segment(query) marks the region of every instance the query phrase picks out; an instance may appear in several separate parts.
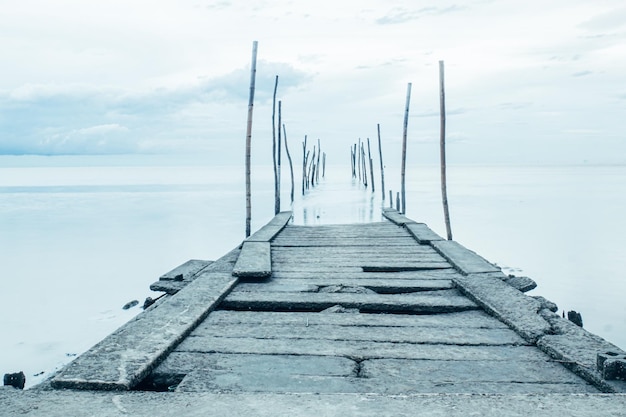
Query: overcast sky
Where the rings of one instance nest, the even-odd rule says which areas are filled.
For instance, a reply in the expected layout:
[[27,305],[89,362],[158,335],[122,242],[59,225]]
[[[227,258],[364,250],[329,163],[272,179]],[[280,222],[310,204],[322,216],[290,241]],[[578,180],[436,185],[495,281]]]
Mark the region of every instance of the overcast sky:
[[436,163],[439,122],[438,61],[445,60],[448,119],[449,160],[461,163],[626,163],[626,7],[623,0],[458,1],[361,0],[357,2],[315,1],[93,0],[0,0],[0,52],[3,64],[0,79],[0,154],[214,153],[235,157],[244,146],[252,41],[259,41],[253,142],[255,151],[262,153],[271,140],[271,99],[275,74],[279,76],[279,97],[283,102],[283,117],[292,146],[298,148],[304,135],[321,140],[326,149],[348,157],[350,144],[361,138],[376,138],[376,124],[380,122],[385,148],[392,153],[399,147],[407,82],[413,82],[409,127],[409,150],[424,160]]

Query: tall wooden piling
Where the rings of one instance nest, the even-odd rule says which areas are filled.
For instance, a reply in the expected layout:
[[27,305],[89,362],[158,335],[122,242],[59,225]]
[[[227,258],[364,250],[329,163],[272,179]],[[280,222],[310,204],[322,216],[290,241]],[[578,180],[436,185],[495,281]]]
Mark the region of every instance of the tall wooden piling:
[[402,151],[401,174],[401,210],[399,210],[402,214],[406,214],[406,189],[405,185],[406,179],[406,158],[407,136],[408,125],[409,109],[410,102],[411,88],[412,84],[408,82],[407,89],[405,111],[404,115],[403,134]]
[[[280,210],[279,195],[279,178],[277,162],[277,151],[276,128],[276,124],[275,120],[276,112],[276,100],[278,81],[279,78],[277,74],[275,77],[275,83],[273,92],[272,113],[272,158],[273,162],[274,182],[275,210],[275,214],[278,214]],[[279,130],[280,128],[280,122],[279,124]]]
[[384,168],[382,150],[381,139],[380,128],[380,124],[377,124],[378,142],[379,154],[380,164],[381,178],[382,198],[383,202],[385,199],[385,189],[384,172]]
[[371,189],[372,193],[375,191],[374,174],[373,164],[373,160],[371,156],[370,143],[369,137],[368,139],[367,137],[368,152],[368,156],[370,168],[371,185]]
[[287,155],[290,168],[291,184],[290,196],[291,202],[293,205],[294,199],[294,173],[292,159],[289,150],[287,140],[287,134],[285,124],[282,125],[283,129],[285,146],[285,150]]
[[281,210],[281,154],[282,156],[281,147],[282,137],[281,132],[282,116],[282,112],[281,108],[283,103],[279,100],[278,105],[278,124],[277,147],[277,172],[276,193],[275,210],[275,214],[278,214]]
[[442,199],[447,236],[447,240],[452,240],[452,233],[451,229],[449,211],[447,193],[446,162],[446,148],[445,144],[446,126],[445,98],[444,79],[444,62],[439,60],[439,73],[440,95],[440,151],[441,173],[441,183]]
[[306,194],[305,193],[305,189],[307,178],[306,169],[308,156],[307,147],[307,136],[305,135],[303,143],[303,156],[302,160],[303,164],[302,165],[302,195]]
[[254,40],[253,45],[251,65],[251,71],[250,86],[247,121],[246,143],[245,166],[246,196],[246,238],[250,236],[251,232],[251,144],[253,111],[254,95],[255,89],[256,67],[258,42]]

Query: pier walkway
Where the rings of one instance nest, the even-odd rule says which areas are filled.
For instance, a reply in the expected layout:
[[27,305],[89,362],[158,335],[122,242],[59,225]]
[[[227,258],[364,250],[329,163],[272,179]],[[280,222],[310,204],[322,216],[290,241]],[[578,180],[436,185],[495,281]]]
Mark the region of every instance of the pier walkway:
[[[215,262],[192,260],[165,275],[151,287],[168,295],[71,363],[45,384],[23,393],[0,390],[0,401],[19,407],[19,397],[32,415],[54,415],[51,408],[39,414],[49,404],[62,403],[64,394],[89,416],[101,406],[104,415],[116,415],[107,398],[120,410],[139,415],[159,415],[182,401],[198,414],[214,409],[230,410],[232,415],[309,415],[317,411],[328,414],[358,410],[362,415],[399,414],[420,408],[424,415],[448,407],[467,406],[486,415],[539,415],[534,406],[545,410],[612,413],[626,410],[626,384],[622,376],[626,352],[560,317],[551,301],[524,294],[536,285],[531,279],[504,275],[498,267],[454,241],[444,240],[423,224],[412,221],[393,210],[384,210],[384,218],[378,223],[300,227],[289,223],[291,212],[281,213],[237,248]],[[151,414],[139,398],[145,398],[155,408]]]

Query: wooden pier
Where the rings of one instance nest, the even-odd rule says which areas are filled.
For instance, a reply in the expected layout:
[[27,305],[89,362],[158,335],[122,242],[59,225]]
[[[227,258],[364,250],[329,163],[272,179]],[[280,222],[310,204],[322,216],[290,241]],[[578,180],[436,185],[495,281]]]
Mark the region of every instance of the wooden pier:
[[[290,224],[291,213],[285,211],[216,262],[192,260],[164,275],[152,288],[168,294],[41,385],[25,392],[0,390],[0,400],[5,406],[26,407],[31,415],[56,415],[51,404],[74,403],[79,415],[121,415],[121,409],[132,415],[164,415],[185,400],[191,415],[223,409],[233,415],[309,415],[317,410],[325,415],[357,410],[363,415],[398,414],[419,406],[424,416],[449,407],[469,404],[484,415],[542,415],[540,410],[592,412],[626,410],[624,371],[626,352],[557,315],[551,302],[524,294],[536,285],[528,278],[507,276],[496,266],[456,242],[445,240],[421,223],[417,223],[390,209],[383,212],[384,218],[375,223],[308,227]],[[537,407],[529,412],[524,405]]]

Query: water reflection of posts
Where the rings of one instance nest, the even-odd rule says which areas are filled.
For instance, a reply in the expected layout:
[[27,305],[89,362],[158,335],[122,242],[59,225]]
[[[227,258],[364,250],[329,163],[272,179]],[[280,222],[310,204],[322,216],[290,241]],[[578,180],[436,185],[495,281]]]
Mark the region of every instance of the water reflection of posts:
[[256,66],[258,42],[254,40],[252,53],[251,74],[250,87],[247,122],[246,143],[245,166],[246,196],[246,238],[250,236],[251,230],[251,172],[250,168],[251,164],[251,133],[252,129],[253,107],[255,87]]
[[406,154],[407,136],[408,122],[411,88],[412,84],[408,82],[407,89],[405,111],[404,117],[403,134],[402,151],[401,174],[401,200],[402,204],[401,209],[399,207],[398,209],[402,214],[406,214],[406,190],[405,186],[406,170]]
[[446,125],[445,104],[444,75],[444,62],[439,60],[440,101],[440,150],[441,172],[441,185],[444,216],[448,240],[452,240],[452,236],[448,204],[447,193],[446,168],[445,139],[445,129]]

